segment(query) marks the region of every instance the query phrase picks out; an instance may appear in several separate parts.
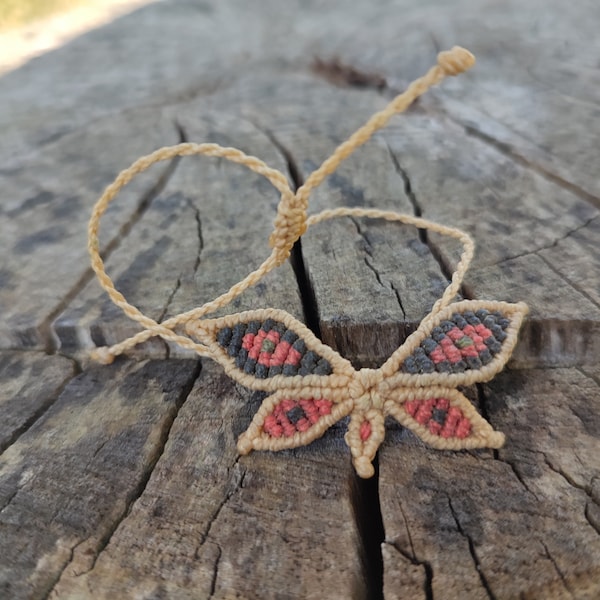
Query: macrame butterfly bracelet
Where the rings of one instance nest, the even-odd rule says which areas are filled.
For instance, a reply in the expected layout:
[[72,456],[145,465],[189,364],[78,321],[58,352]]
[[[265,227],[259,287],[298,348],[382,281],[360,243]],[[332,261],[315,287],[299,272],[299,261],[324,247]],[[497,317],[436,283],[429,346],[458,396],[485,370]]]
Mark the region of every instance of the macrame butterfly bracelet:
[[[527,309],[525,304],[488,301],[454,301],[474,253],[473,240],[463,231],[423,219],[390,211],[343,207],[307,217],[308,196],[344,159],[365,142],[395,114],[402,112],[421,94],[448,75],[456,75],[474,65],[474,57],[464,49],[457,47],[438,55],[438,63],[381,111],[375,114],[308,177],[304,185],[293,193],[284,174],[237,149],[211,144],[186,143],[164,148],[140,159],[118,176],[95,205],[88,229],[91,262],[101,284],[115,304],[145,328],[140,333],[112,347],[95,349],[93,356],[106,364],[133,346],[156,335],[218,361],[230,377],[251,389],[269,393],[238,443],[239,453],[246,454],[253,450],[277,450],[305,445],[316,439],[341,418],[351,416],[345,439],[351,451],[354,465],[360,477],[370,477],[375,472],[371,462],[384,438],[384,418],[389,415],[430,445],[437,449],[498,448],[504,443],[504,434],[494,431],[457,387],[489,380],[504,367],[517,341],[517,334]],[[119,190],[136,175],[160,160],[197,154],[219,157],[238,163],[267,178],[281,194],[274,230],[269,240],[272,250],[261,266],[225,293],[202,306],[158,323],[127,302],[106,273],[99,251],[98,230],[100,218]],[[453,237],[463,244],[463,251],[449,286],[417,328],[380,368],[355,370],[349,361],[317,339],[305,325],[283,310],[267,308],[207,320],[204,316],[224,306],[288,258],[293,245],[309,226],[341,215],[399,222]],[[183,334],[174,330],[183,325]]]

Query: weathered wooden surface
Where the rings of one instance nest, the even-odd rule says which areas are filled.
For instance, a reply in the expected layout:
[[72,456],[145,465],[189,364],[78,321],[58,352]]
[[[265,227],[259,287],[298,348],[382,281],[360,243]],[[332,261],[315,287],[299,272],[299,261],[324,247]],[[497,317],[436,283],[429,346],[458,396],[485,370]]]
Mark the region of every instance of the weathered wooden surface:
[[[0,172],[0,181],[6,197],[1,206],[0,235],[3,250],[0,259],[1,289],[0,302],[3,318],[0,327],[0,348],[51,348],[55,345],[52,339],[51,323],[92,276],[86,250],[86,225],[94,201],[120,170],[144,153],[164,143],[175,143],[179,137],[173,123],[159,120],[157,111],[142,110],[137,113],[103,119],[92,123],[82,131],[70,134],[49,146],[33,149],[26,156],[16,157]],[[123,201],[116,204],[106,217],[103,248],[109,251],[117,245],[124,232],[133,225],[144,209],[148,199],[161,184],[169,165],[161,165],[124,190]]]
[[3,383],[0,393],[0,451],[4,450],[48,408],[62,388],[74,374],[76,368],[74,362],[62,356],[50,356],[40,353],[15,351],[0,353],[0,379]]
[[395,430],[380,453],[380,495],[387,550],[384,556],[385,576],[384,591],[393,597],[396,584],[408,585],[416,579],[422,592],[414,597],[460,597],[461,591],[470,597],[515,598],[596,598],[600,592],[600,545],[597,483],[600,472],[597,456],[599,441],[598,382],[576,369],[557,369],[549,371],[531,370],[503,373],[480,390],[479,405],[495,427],[507,434],[506,447],[498,451],[459,455],[432,452]]
[[[0,348],[0,595],[17,598],[231,598],[596,598],[600,593],[600,476],[596,458],[600,449],[600,285],[598,156],[598,3],[543,1],[373,2],[350,6],[340,1],[261,3],[172,0],[144,8],[0,78],[0,178],[4,196],[0,212]],[[391,208],[463,228],[475,237],[478,252],[461,292],[465,297],[528,301],[531,311],[510,371],[468,393],[484,415],[509,438],[503,450],[451,454],[431,451],[391,421],[374,480],[362,483],[354,476],[343,440],[344,422],[305,450],[237,457],[234,438],[246,427],[261,398],[229,382],[219,367],[153,340],[111,367],[88,366],[85,353],[93,344],[117,341],[137,330],[101,293],[86,262],[85,225],[94,200],[122,167],[159,146],[185,139],[238,146],[284,171],[296,186],[349,134],[432,61],[437,50],[459,42],[479,57],[476,69],[426,96],[361,149],[314,193],[310,210],[345,205]],[[206,301],[230,286],[263,259],[278,195],[267,182],[235,165],[209,158],[188,158],[159,165],[124,190],[101,227],[107,267],[128,298],[159,320]],[[278,306],[299,317],[358,366],[378,366],[427,313],[444,286],[460,251],[454,243],[407,227],[341,218],[306,233],[292,260],[226,310]]]
[[[239,458],[234,442],[260,401],[256,396],[249,401],[219,369],[212,365],[205,368],[174,422],[163,453],[142,493],[97,559],[86,543],[76,549],[54,591],[57,597],[111,598],[128,596],[180,598],[227,597],[235,590],[237,597],[273,597],[294,595],[305,598],[319,598],[325,586],[338,591],[341,597],[363,597],[366,589],[348,486],[348,474],[334,465],[348,466],[341,434],[321,441],[312,448],[285,453],[275,461],[267,454]],[[340,521],[331,521],[331,514],[337,514]]]

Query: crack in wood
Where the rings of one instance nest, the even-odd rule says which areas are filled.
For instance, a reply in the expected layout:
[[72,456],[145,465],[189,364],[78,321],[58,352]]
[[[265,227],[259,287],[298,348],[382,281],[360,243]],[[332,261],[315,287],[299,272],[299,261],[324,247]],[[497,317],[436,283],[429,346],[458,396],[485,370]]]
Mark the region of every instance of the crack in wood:
[[550,470],[563,478],[569,486],[584,493],[587,498],[586,505],[584,509],[584,517],[588,523],[596,533],[600,535],[600,528],[595,519],[591,518],[589,511],[589,505],[593,504],[600,507],[600,503],[597,501],[592,492],[591,485],[589,486],[579,484],[567,473],[559,467],[553,464],[549,458],[544,452],[538,451],[538,452],[543,458],[546,465]]
[[[98,540],[90,566],[86,569],[77,573],[76,578],[85,575],[93,570],[100,556],[108,546],[113,536],[131,512],[134,505],[144,493],[154,470],[166,447],[172,427],[181,409],[191,392],[196,381],[200,375],[202,368],[201,361],[197,360],[191,376],[185,387],[182,387],[178,396],[174,401],[174,405],[161,427],[159,438],[153,452],[149,455],[147,464],[137,484],[125,498],[125,507],[110,526],[103,536]],[[73,547],[70,560],[64,566],[47,595],[46,598],[51,598],[66,568],[73,562],[74,552],[77,546],[89,540],[85,539],[80,542]]]
[[496,600],[496,597],[493,593],[482,569],[476,552],[474,543],[472,538],[465,530],[461,524],[457,514],[453,506],[450,496],[446,494],[447,499],[451,514],[455,522],[459,534],[466,539],[471,557],[482,585],[487,595],[490,600]]
[[[82,372],[81,367],[78,362],[67,356],[63,356],[73,364],[73,370],[70,376],[60,385],[55,394],[35,410],[24,423],[12,433],[10,437],[2,444],[0,444],[0,456],[36,423],[56,402],[60,397],[65,389],[73,379]],[[0,510],[1,513],[6,506],[5,504]]]
[[332,84],[338,87],[350,87],[364,89],[374,89],[380,92],[384,91],[388,86],[386,78],[379,74],[362,71],[351,65],[344,63],[337,57],[330,59],[323,59],[316,56],[311,65],[311,71],[318,76]]
[[541,260],[557,275],[576,291],[579,293],[592,303],[596,307],[600,308],[600,303],[593,298],[590,294],[583,289],[578,284],[574,282],[567,276],[562,272],[550,261],[542,255],[538,255]]
[[[516,466],[516,461],[512,461],[502,456],[503,452],[498,449],[494,449],[491,451],[494,460],[507,465],[511,470],[513,474],[525,490],[525,491],[533,496],[536,501],[540,501],[539,497],[529,487]],[[477,392],[479,410],[484,419],[493,425],[488,408],[488,401],[483,384],[479,383],[475,385]]]
[[62,566],[56,573],[54,577],[48,583],[46,591],[42,591],[41,597],[45,600],[50,600],[54,595],[54,591],[64,573],[70,564],[72,564],[75,554],[77,548],[87,540],[82,540],[73,545],[70,549],[69,553]]
[[[419,217],[423,217],[423,211],[413,187],[409,176],[406,170],[401,165],[398,158],[386,140],[386,146],[396,173],[400,176],[404,184],[404,191],[412,206],[414,216]],[[448,282],[451,281],[454,269],[452,265],[441,250],[431,239],[427,230],[419,228],[418,230],[419,240],[428,247],[430,253],[439,266],[441,273]],[[471,294],[468,294],[463,283],[460,288],[460,293],[463,298],[473,299]]]
[[168,311],[170,305],[177,292],[181,286],[181,277],[178,277],[172,290],[168,297],[162,310],[156,321],[159,323],[161,323],[165,317]]
[[[517,461],[512,461],[499,455],[498,457],[493,457],[497,460],[507,465],[511,470],[513,474],[520,483],[527,493],[531,494],[537,502],[542,501],[534,491],[530,489],[525,480],[519,471],[517,467]],[[499,451],[494,451],[495,454]]]
[[[308,273],[302,250],[302,240],[298,239],[292,248],[289,260],[297,282],[305,322],[307,327],[321,340],[320,317],[315,292]],[[299,166],[292,153],[277,137],[271,130],[254,121],[249,121],[257,130],[267,137],[284,159],[292,185],[292,189],[296,191],[303,185],[304,181]]]
[[379,459],[377,454],[373,461],[375,472],[371,479],[362,479],[353,470],[350,476],[350,499],[361,546],[361,560],[363,565],[364,577],[367,587],[367,596],[369,600],[383,600],[384,567],[382,550],[382,546],[385,541],[385,533],[379,495]]
[[565,590],[571,598],[575,598],[573,591],[567,581],[564,574],[556,562],[556,561],[550,552],[547,546],[544,542],[540,540],[540,542],[545,551],[545,555],[552,564],[555,570],[558,575]]
[[423,568],[425,577],[423,584],[423,589],[425,597],[425,600],[434,600],[433,587],[433,567],[429,561],[418,558],[415,550],[411,532],[405,512],[402,503],[398,500],[398,506],[405,525],[405,529],[410,547],[410,553],[404,550],[398,543],[385,541],[389,544],[405,558],[410,561],[413,565]]
[[524,167],[535,172],[547,180],[561,188],[573,194],[579,198],[597,207],[600,207],[600,198],[589,192],[583,188],[567,180],[552,172],[543,166],[533,162],[516,151],[514,147],[507,143],[497,140],[490,135],[483,132],[472,125],[464,123],[440,107],[440,109],[449,120],[463,129],[467,135],[477,138],[492,147],[505,156]]
[[432,565],[429,561],[417,559],[414,553],[414,549],[412,554],[403,549],[399,544],[395,542],[385,541],[384,543],[394,548],[394,550],[413,565],[422,568],[424,576],[423,583],[423,591],[425,600],[434,600],[433,585],[433,577],[434,577]]
[[215,523],[224,507],[234,494],[238,492],[243,487],[243,483],[246,475],[246,469],[242,467],[239,462],[241,457],[238,454],[231,468],[232,475],[230,481],[230,488],[225,495],[211,516],[204,530],[201,534],[201,541],[196,551],[196,556],[199,549],[208,541],[213,524]]
[[600,520],[596,517],[591,514],[591,510],[590,506],[599,506],[595,501],[591,500],[586,505],[584,512],[584,516],[589,525],[600,535]]
[[536,255],[543,259],[545,258],[539,255],[540,252],[554,248],[561,242],[579,231],[589,226],[594,221],[600,217],[600,215],[594,215],[594,216],[584,221],[583,223],[554,240],[552,243],[542,246],[533,250],[505,257],[489,266],[497,266],[507,262],[532,255]]
[[[413,208],[414,217],[422,217],[423,212],[412,186],[410,179],[406,170],[402,167],[396,154],[395,154],[386,139],[386,146],[393,165],[396,172],[401,178],[403,181],[405,194],[409,200]],[[427,245],[427,230],[423,229],[418,229],[420,240]]]
[[222,551],[221,547],[217,544],[217,548],[218,552],[213,567],[213,572],[211,581],[209,594],[208,598],[213,598],[216,590],[216,586],[218,575],[219,564],[222,556]]
[[585,493],[592,502],[596,502],[592,495],[591,488],[587,486],[579,484],[567,473],[559,467],[553,464],[547,454],[541,451],[537,451],[543,458],[546,465],[551,470],[555,473],[561,476],[568,484],[568,485],[581,491]]
[[[194,214],[197,226],[198,242],[198,247],[197,254],[193,269],[193,273],[195,277],[201,262],[201,254],[204,247],[204,242],[202,232],[202,227],[200,211],[186,195],[185,201]],[[174,288],[168,297],[161,313],[157,319],[157,322],[161,323],[168,313],[169,309],[174,298],[181,286],[182,281],[181,276],[176,279]],[[177,121],[174,122],[179,135],[179,139],[180,143],[188,142],[189,138],[183,126]],[[166,343],[167,359],[170,357],[170,345]]]
[[1,507],[0,505],[0,514],[10,505],[24,484],[22,485],[18,485],[16,486],[14,491],[8,496],[5,502]]
[[353,217],[348,217],[353,223],[360,237],[363,239],[364,243],[363,248],[367,255],[363,259],[365,264],[374,274],[377,281],[382,288],[393,292],[403,315],[403,321],[406,322],[406,314],[399,291],[391,280],[384,280],[376,267],[370,259],[373,258],[373,248],[371,243],[367,236],[361,227],[357,219]]

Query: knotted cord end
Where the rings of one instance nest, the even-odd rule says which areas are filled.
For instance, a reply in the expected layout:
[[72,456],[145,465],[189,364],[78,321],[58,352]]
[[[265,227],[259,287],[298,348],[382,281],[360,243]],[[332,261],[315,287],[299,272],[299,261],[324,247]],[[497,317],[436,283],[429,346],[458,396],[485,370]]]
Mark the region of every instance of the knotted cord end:
[[451,50],[439,52],[437,59],[438,65],[446,75],[455,76],[470,69],[474,66],[476,61],[474,55],[466,49],[459,46],[455,46]]
[[115,356],[111,351],[109,347],[98,347],[90,352],[90,355],[93,360],[102,364],[108,365],[113,363]]

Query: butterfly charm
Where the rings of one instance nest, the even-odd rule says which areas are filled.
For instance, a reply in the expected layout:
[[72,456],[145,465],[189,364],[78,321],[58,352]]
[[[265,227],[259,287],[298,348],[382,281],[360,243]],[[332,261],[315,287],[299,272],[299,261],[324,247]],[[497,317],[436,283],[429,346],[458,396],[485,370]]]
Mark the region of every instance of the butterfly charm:
[[359,476],[367,478],[374,474],[372,461],[385,436],[384,419],[390,415],[432,447],[440,449],[499,448],[504,442],[504,435],[494,430],[456,387],[490,380],[506,363],[517,341],[517,334],[528,307],[522,303],[459,301],[429,315],[380,368],[355,370],[349,361],[316,338],[306,326],[283,310],[268,309],[243,312],[216,319],[188,322],[186,331],[207,346],[210,356],[222,365],[229,376],[251,389],[271,392],[264,400],[248,428],[238,439],[238,450],[242,455],[254,450],[277,450],[305,445],[320,437],[333,424],[350,414],[350,419],[345,439],[351,451],[354,466]]

